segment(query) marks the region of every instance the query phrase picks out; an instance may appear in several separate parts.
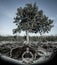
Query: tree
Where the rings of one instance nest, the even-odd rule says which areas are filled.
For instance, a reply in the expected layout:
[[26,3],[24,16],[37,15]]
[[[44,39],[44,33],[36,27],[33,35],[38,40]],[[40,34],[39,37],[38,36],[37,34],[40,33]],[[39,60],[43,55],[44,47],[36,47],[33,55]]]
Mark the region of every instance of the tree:
[[22,31],[26,31],[27,41],[28,44],[29,42],[29,37],[28,33],[30,32],[34,33],[38,33],[42,34],[46,32],[48,33],[51,29],[53,26],[52,22],[53,24],[53,20],[49,19],[46,15],[44,15],[42,10],[39,10],[35,2],[33,5],[29,3],[27,4],[26,5],[26,6],[22,8],[23,7],[21,7],[17,9],[16,17],[14,19],[14,23],[16,23],[17,28],[13,30],[13,33],[21,32]]

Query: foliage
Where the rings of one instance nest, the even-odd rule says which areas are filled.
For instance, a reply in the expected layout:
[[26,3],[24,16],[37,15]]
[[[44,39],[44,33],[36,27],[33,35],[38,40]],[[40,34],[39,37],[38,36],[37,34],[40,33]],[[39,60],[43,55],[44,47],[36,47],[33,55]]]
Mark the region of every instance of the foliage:
[[53,24],[53,20],[49,19],[46,15],[44,15],[42,10],[39,10],[37,5],[36,4],[35,2],[33,5],[29,3],[27,4],[26,5],[26,6],[22,8],[23,7],[18,8],[17,10],[16,17],[14,19],[14,23],[16,23],[17,28],[13,30],[13,33],[15,33],[23,31],[27,31],[28,30],[30,32],[34,33],[38,33],[43,34],[41,33],[49,32],[53,26],[52,22]]

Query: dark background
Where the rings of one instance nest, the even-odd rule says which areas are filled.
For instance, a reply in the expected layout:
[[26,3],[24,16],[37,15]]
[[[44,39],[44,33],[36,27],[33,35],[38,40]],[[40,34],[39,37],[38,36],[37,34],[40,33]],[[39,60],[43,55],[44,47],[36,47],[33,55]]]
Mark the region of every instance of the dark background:
[[[57,53],[52,59],[45,63],[39,65],[55,65],[56,64],[57,65]],[[11,62],[7,62],[7,61],[2,59],[1,57],[0,59],[0,65],[22,65],[20,64],[13,63]],[[36,64],[34,65],[38,65],[40,64]]]

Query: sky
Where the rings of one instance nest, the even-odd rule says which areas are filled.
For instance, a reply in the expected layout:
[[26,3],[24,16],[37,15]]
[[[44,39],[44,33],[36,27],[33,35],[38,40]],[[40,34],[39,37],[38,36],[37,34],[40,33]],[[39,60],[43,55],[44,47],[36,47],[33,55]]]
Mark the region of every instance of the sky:
[[[17,8],[22,7],[26,6],[24,5],[28,3],[32,3],[32,4],[36,2],[37,6],[38,6],[39,10],[43,10],[44,14],[53,20],[54,20],[53,25],[54,23],[54,26],[48,34],[47,33],[43,35],[57,35],[57,0],[0,0],[0,35],[13,35],[13,31],[12,30],[16,28],[16,25],[13,23],[14,19],[15,15],[16,17]],[[19,35],[25,35],[25,32],[22,31]],[[31,34],[33,33],[29,34],[30,35],[35,35],[36,36],[40,34],[36,33],[38,34]]]

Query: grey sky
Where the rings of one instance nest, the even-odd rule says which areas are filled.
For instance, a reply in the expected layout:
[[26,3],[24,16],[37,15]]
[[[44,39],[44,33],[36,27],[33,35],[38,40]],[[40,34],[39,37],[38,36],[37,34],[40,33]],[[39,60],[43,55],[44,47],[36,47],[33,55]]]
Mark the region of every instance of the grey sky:
[[[40,10],[41,8],[44,12],[44,14],[47,14],[45,15],[54,20],[54,21],[53,25],[54,23],[54,28],[52,28],[52,30],[47,34],[49,35],[53,35],[57,34],[57,0],[0,0],[0,35],[13,35],[13,34],[12,30],[16,27],[14,23],[13,22],[13,18],[15,17],[17,10],[17,8],[21,6],[22,7],[24,7],[26,3],[32,3],[32,5],[35,1],[36,2],[39,8]],[[22,35],[26,34],[22,32],[20,35],[21,35],[24,34]],[[37,33],[36,35],[38,35]]]

